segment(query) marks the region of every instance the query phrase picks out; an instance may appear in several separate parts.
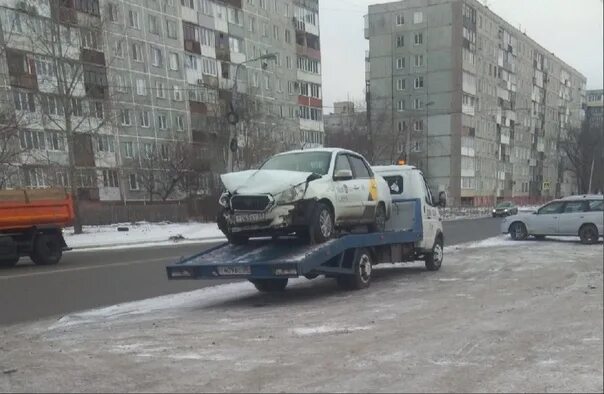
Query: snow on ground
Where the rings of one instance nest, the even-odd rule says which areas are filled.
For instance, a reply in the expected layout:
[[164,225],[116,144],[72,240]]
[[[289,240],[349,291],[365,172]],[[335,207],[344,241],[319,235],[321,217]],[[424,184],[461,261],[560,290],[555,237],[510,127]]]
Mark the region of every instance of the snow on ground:
[[[64,233],[65,239],[68,246],[75,249],[83,249],[105,247],[126,246],[130,247],[134,245],[145,246],[151,244],[169,244],[178,241],[171,241],[170,237],[181,236],[185,238],[177,242],[207,240],[211,241],[222,240],[224,236],[215,223],[201,223],[197,222],[179,223],[170,223],[166,222],[160,223],[137,222],[133,224],[127,223],[97,226],[84,226],[83,234],[73,234],[73,228],[65,228]],[[130,231],[118,231],[118,227],[127,227]]]
[[559,240],[514,242],[498,236],[493,240],[446,249],[444,266],[437,272],[427,272],[421,264],[377,266],[370,289],[349,293],[338,290],[332,279],[293,280],[284,294],[260,294],[247,282],[233,283],[68,315],[60,319],[0,328],[0,375],[0,391],[93,391],[214,392],[218,391],[273,392],[353,391],[357,392],[480,391],[602,391],[603,350],[602,244],[589,246]]

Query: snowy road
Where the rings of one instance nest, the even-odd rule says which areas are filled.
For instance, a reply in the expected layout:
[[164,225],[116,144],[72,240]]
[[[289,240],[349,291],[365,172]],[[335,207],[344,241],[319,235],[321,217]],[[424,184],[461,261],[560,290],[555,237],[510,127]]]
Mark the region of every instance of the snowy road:
[[296,281],[281,295],[259,295],[248,283],[235,283],[69,315],[63,318],[9,327],[0,331],[0,391],[244,391],[253,392],[276,391],[455,391],[603,391],[603,341],[602,245],[586,246],[566,241],[524,242],[516,243],[502,237],[457,249],[449,248],[442,270],[432,274],[419,265],[377,268],[371,288],[358,292],[339,292],[332,280]]
[[[35,267],[26,257],[15,267],[10,269],[0,269],[0,300],[11,300],[0,304],[0,325],[20,322],[58,315],[96,307],[196,289],[216,284],[212,281],[176,282],[166,280],[165,268],[167,264],[200,252],[217,244],[207,243],[173,243],[167,245],[154,245],[134,248],[128,247],[105,248],[67,252],[58,266]],[[500,219],[487,218],[444,222],[447,245],[479,240],[498,235]],[[151,233],[151,238],[158,237],[159,231],[146,231],[145,225],[131,231],[129,238],[124,238],[124,242],[130,242]],[[165,226],[189,238],[194,238],[199,232],[191,225]],[[79,246],[97,244],[92,232],[82,236],[77,242]],[[107,241],[108,233],[100,233],[99,242]],[[170,234],[164,231],[162,239],[167,239]],[[70,237],[70,243],[76,247],[76,242]]]

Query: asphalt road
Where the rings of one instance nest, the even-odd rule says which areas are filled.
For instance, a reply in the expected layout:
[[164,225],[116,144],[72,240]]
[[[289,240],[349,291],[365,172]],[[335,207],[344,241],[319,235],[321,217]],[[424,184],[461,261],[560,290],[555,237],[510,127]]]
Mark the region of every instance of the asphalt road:
[[[165,266],[180,259],[200,252],[215,245],[215,243],[202,243],[127,249],[109,249],[90,251],[75,251],[67,252],[59,265],[51,267],[39,267],[24,258],[16,267],[0,270],[0,326],[55,316],[59,317],[68,313],[86,309],[197,289],[208,286],[215,285],[218,281],[167,281],[165,271]],[[485,218],[452,221],[444,222],[445,241],[446,245],[451,245],[485,239],[499,234],[499,224],[501,219]]]

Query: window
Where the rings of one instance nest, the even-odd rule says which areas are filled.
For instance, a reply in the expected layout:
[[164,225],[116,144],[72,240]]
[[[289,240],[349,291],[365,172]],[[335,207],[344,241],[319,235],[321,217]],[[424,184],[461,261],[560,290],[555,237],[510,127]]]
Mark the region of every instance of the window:
[[132,158],[134,157],[134,153],[133,142],[129,141],[125,142],[124,143],[124,154],[126,158]]
[[42,108],[42,112],[47,115],[62,115],[64,114],[62,102],[55,96],[51,96],[43,95],[40,96],[40,100]]
[[417,131],[423,131],[423,120],[416,120],[414,123],[414,130]]
[[45,174],[44,169],[40,168],[27,168],[23,170],[24,172],[24,182],[27,187],[36,188],[46,187],[45,178]]
[[16,110],[21,110],[31,112],[35,112],[35,103],[33,93],[26,92],[14,90],[13,93],[14,102]]
[[290,56],[286,56],[286,66],[288,69],[292,69],[292,63],[291,58]]
[[184,131],[185,126],[184,125],[184,117],[181,115],[176,115],[175,118],[175,123],[178,131]]
[[230,38],[229,36],[229,43],[230,51],[237,53],[243,53],[244,50],[243,41],[239,38],[231,36]]
[[107,135],[99,135],[97,138],[97,147],[99,152],[114,152],[114,142],[112,137]]
[[202,0],[200,1],[201,7],[201,12],[206,15],[213,15],[212,4],[209,0]]
[[591,200],[593,201],[589,201],[589,211],[598,211],[600,212],[604,210],[604,200]]
[[121,125],[126,126],[131,126],[130,111],[129,109],[123,109],[120,111],[120,115]]
[[264,88],[267,90],[271,89],[270,88],[270,79],[269,75],[264,74],[266,75],[263,76],[264,82]]
[[397,107],[399,112],[403,112],[405,108],[405,101],[403,100],[399,100],[398,103]]
[[201,45],[212,47],[215,47],[216,44],[214,31],[211,30],[200,26],[199,31],[199,40]]
[[321,86],[317,84],[312,84],[310,85],[311,91],[311,97],[321,99]]
[[255,32],[255,18],[250,16],[248,20],[248,28],[250,32]]
[[143,61],[143,56],[142,45],[139,43],[133,43],[132,46],[132,57],[134,61],[141,62]]
[[263,29],[262,28],[263,32],[263,37],[268,37],[268,25],[267,23],[263,23],[262,25]]
[[194,9],[194,1],[192,0],[181,0],[181,6],[186,7],[192,9]]
[[560,213],[564,204],[565,203],[560,201],[558,202],[553,202],[545,206],[538,210],[538,214],[556,214]]
[[152,34],[159,35],[159,29],[157,16],[153,15],[149,15],[148,17],[149,21],[149,32]]
[[405,66],[405,58],[403,57],[399,58],[397,58],[397,69],[403,69]]
[[352,168],[348,159],[347,155],[343,154],[339,154],[336,159],[336,161],[334,169],[334,175],[340,171],[350,171],[352,175]]
[[424,64],[424,59],[423,55],[415,55],[415,67],[422,67]]
[[44,132],[39,131],[21,130],[19,134],[20,134],[20,143],[22,149],[26,149],[45,150],[46,148],[46,142]]
[[415,78],[414,85],[415,89],[419,89],[424,87],[424,80],[422,76]]
[[398,175],[396,176],[384,176],[384,178],[388,185],[390,190],[390,193],[396,195],[400,195],[403,193],[404,189],[404,181],[402,176]]
[[147,111],[141,111],[140,114],[139,118],[140,122],[140,126],[146,128],[150,127],[149,116],[149,112]]
[[177,26],[176,22],[171,20],[167,20],[166,23],[166,30],[168,38],[175,39],[179,38],[178,37],[177,32]]
[[413,108],[416,110],[422,109],[423,107],[423,100],[419,98],[415,98]]
[[54,62],[51,60],[38,59],[35,61],[35,65],[36,75],[44,77],[52,78],[56,77],[56,72]]
[[182,94],[180,86],[176,85],[174,85],[173,88],[173,96],[175,101],[182,101]]
[[237,25],[241,25],[243,20],[241,13],[241,11],[235,8],[228,8],[228,20],[229,22]]
[[287,43],[291,43],[291,31],[287,29],[285,31],[285,42]]
[[162,56],[162,52],[160,48],[152,47],[151,48],[152,58],[152,62],[153,66],[157,67],[161,67],[163,62]]
[[48,150],[57,151],[64,151],[64,140],[62,136],[58,132],[52,131],[47,131],[46,134],[47,139],[46,143]]
[[404,36],[400,35],[396,37],[398,38],[397,39],[396,44],[398,48],[403,47],[404,47]]
[[124,54],[124,48],[123,41],[120,39],[114,42],[113,51],[115,57],[123,58]]
[[400,14],[399,13],[396,17],[396,25],[398,25],[399,26],[404,24],[404,15]]
[[142,79],[137,79],[136,82],[136,87],[137,95],[145,96],[147,93],[146,81]]
[[154,151],[153,145],[150,143],[146,143],[143,145],[144,149],[144,156],[145,158],[150,159],[153,157]]
[[421,141],[413,141],[411,145],[411,151],[414,152],[421,152],[422,148],[422,146]]
[[129,25],[130,27],[135,29],[140,30],[140,23],[139,16],[138,12],[133,10],[129,10]]
[[83,110],[82,103],[81,99],[77,98],[71,98],[70,103],[70,108],[73,116],[83,116]]
[[178,70],[179,68],[179,61],[178,54],[176,53],[171,52],[169,55],[169,66],[171,70]]
[[106,187],[119,187],[117,171],[116,170],[112,170],[104,169],[103,171],[102,169],[103,181],[103,186]]
[[211,58],[202,58],[202,73],[214,76],[217,76],[217,69],[216,60],[215,60]]
[[113,3],[109,3],[109,17],[111,22],[118,22],[119,20],[119,9],[117,5]]
[[397,90],[401,91],[406,89],[406,80],[404,79],[398,79],[397,82]]
[[414,38],[414,43],[415,45],[419,45],[423,43],[423,34],[421,33],[415,33]]
[[475,178],[473,177],[461,177],[461,188],[464,189],[474,189],[475,187]]
[[349,155],[349,159],[351,163],[353,171],[355,178],[370,178],[370,172],[363,160],[359,157],[351,155]]
[[418,24],[423,22],[423,12],[419,11],[418,12],[414,12],[413,17],[413,22],[414,24]]
[[572,202],[567,202],[564,209],[564,213],[568,213],[583,212],[587,211],[588,205],[586,201],[574,201]]
[[100,42],[99,35],[98,31],[85,29],[81,29],[81,41],[82,47],[95,50],[100,50]]
[[165,114],[161,113],[157,115],[158,124],[158,128],[163,130],[167,129],[167,118]]
[[311,73],[318,74],[321,72],[320,69],[320,62],[317,60],[311,59],[304,57],[298,57],[297,62],[298,69],[302,70],[303,71]]
[[165,87],[164,83],[160,81],[156,81],[155,84],[156,97],[159,98],[165,98]]
[[278,26],[274,25],[273,26],[273,39],[278,40],[280,39],[279,29]]
[[185,68],[190,69],[197,70],[197,57],[193,56],[195,55],[186,54],[185,57]]
[[137,175],[135,174],[130,174],[129,177],[129,186],[130,190],[136,191],[134,190],[139,190],[138,180],[137,179]]

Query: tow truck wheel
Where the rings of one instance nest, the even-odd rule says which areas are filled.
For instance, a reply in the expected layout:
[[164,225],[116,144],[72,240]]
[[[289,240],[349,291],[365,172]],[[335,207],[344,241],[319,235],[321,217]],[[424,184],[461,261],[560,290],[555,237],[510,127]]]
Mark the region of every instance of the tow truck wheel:
[[443,250],[443,241],[440,235],[435,241],[434,245],[431,252],[425,255],[425,265],[427,270],[431,271],[435,271],[439,270],[442,264],[443,259],[444,255]]
[[355,257],[353,263],[354,272],[351,276],[350,274],[340,275],[336,278],[339,287],[345,290],[358,290],[366,288],[370,285],[372,272],[372,264],[371,253],[366,249],[360,249],[355,253]]
[[10,258],[0,259],[0,267],[12,267],[16,265],[19,260],[19,257],[13,257],[15,258]]
[[258,291],[263,292],[280,292],[284,291],[288,283],[288,278],[280,278],[276,279],[250,279],[250,282],[255,286]]
[[33,262],[37,265],[53,265],[58,263],[62,256],[62,247],[60,238],[57,234],[50,233],[46,234],[41,234],[36,237],[34,241],[33,251],[30,256]]

